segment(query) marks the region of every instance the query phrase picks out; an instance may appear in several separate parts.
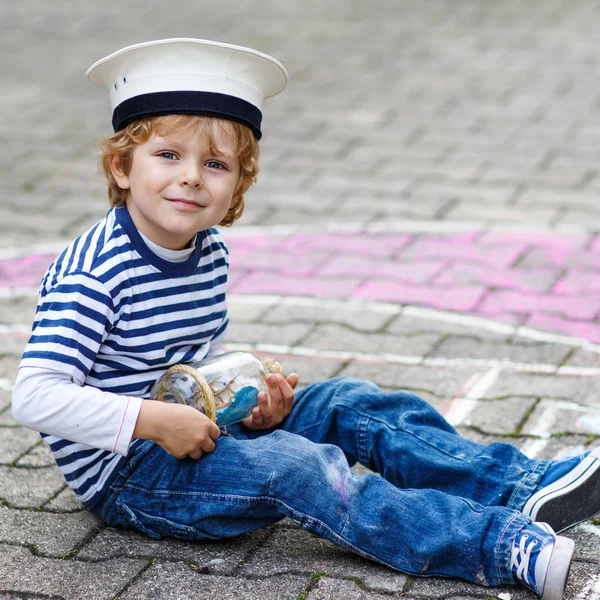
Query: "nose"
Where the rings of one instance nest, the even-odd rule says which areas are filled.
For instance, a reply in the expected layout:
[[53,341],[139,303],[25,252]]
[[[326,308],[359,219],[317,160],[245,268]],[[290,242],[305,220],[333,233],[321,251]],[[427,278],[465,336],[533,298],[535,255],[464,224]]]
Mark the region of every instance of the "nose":
[[184,187],[191,187],[199,189],[203,188],[203,182],[201,172],[199,166],[193,161],[187,162],[189,163],[184,164],[180,175],[180,185]]

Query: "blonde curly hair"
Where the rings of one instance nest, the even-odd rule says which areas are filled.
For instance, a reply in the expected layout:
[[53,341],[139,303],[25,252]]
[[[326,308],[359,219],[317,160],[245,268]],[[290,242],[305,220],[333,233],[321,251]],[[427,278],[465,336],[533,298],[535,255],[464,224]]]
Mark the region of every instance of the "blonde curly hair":
[[101,141],[100,165],[108,185],[108,196],[111,207],[125,205],[129,190],[119,188],[111,169],[111,161],[116,157],[122,170],[128,176],[130,172],[135,147],[145,143],[154,135],[165,137],[177,131],[194,129],[207,140],[211,151],[217,150],[214,133],[215,126],[219,127],[220,131],[234,140],[240,165],[240,177],[231,206],[226,215],[219,225],[229,226],[242,215],[244,208],[244,194],[255,181],[259,170],[258,166],[259,148],[258,142],[249,128],[236,122],[213,117],[193,115],[167,115],[146,118],[133,122],[117,133]]

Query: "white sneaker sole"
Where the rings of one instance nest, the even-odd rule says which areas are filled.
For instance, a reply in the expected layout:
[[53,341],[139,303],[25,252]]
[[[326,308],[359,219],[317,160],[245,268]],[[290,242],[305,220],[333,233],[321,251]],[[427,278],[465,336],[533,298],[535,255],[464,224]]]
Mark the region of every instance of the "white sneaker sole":
[[574,544],[573,540],[560,536],[555,537],[554,549],[549,563],[543,592],[541,598],[544,600],[563,600],[564,592],[571,565],[574,549]]
[[600,512],[600,447],[593,450],[582,462],[561,478],[532,495],[523,508],[521,512],[535,521],[547,522],[557,534],[576,524],[591,518]]

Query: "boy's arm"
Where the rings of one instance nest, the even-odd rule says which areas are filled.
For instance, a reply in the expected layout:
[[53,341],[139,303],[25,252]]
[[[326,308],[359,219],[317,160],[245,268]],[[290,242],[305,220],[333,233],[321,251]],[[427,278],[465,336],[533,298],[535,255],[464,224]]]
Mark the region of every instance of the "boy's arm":
[[214,448],[214,442],[220,435],[219,428],[203,414],[190,407],[103,392],[90,386],[80,386],[72,382],[63,374],[44,369],[21,368],[13,392],[13,415],[16,421],[27,427],[66,439],[120,454],[126,455],[132,438],[152,439],[177,458],[185,457],[200,458],[203,452],[211,452]]
[[12,402],[13,417],[22,425],[41,432],[120,454],[126,456],[142,403],[142,398],[124,396],[102,391],[90,386],[81,386],[72,382],[68,375],[47,369],[28,367],[21,367],[13,389]]

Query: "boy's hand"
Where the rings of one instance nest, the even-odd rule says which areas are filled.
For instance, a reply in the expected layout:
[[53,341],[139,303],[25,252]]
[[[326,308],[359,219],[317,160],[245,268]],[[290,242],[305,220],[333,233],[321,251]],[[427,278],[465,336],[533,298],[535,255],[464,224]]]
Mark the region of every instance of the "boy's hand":
[[294,389],[298,382],[299,376],[293,372],[286,378],[278,373],[267,375],[266,381],[269,393],[261,392],[258,397],[259,405],[253,409],[252,415],[248,417],[242,422],[246,427],[253,430],[267,429],[280,424],[287,415],[291,412],[294,401]]
[[217,425],[202,413],[189,406],[161,402],[152,400],[143,401],[134,432],[132,436],[143,439],[152,439],[170,454],[180,459],[189,456],[194,459],[198,459],[206,452],[212,452],[216,446],[214,442],[220,435],[220,431]]

